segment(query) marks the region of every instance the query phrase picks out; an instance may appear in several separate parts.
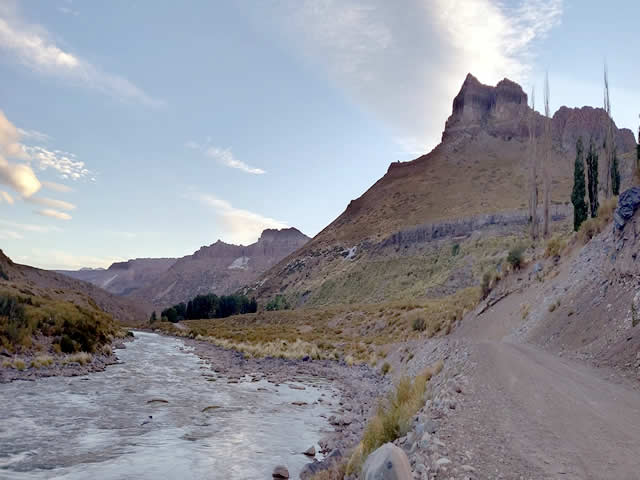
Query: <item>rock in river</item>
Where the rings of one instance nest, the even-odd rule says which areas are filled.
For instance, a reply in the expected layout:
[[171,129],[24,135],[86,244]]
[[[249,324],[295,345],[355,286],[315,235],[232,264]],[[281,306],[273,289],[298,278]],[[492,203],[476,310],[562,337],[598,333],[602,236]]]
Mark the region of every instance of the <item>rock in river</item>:
[[273,472],[272,477],[278,479],[288,479],[289,477],[289,472],[286,466],[283,465],[279,465],[275,467]]

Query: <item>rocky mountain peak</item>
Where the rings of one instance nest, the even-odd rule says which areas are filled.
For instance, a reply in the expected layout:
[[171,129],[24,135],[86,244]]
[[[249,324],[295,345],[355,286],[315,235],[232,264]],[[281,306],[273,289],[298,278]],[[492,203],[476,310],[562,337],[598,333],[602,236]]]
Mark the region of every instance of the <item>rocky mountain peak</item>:
[[[468,74],[459,92],[453,100],[452,113],[446,122],[442,138],[443,144],[450,144],[459,138],[472,137],[484,132],[491,136],[508,140],[514,139],[526,140],[529,134],[528,121],[531,110],[528,106],[528,97],[520,85],[515,82],[505,78],[494,87],[482,84],[473,74]],[[552,135],[555,147],[566,152],[573,152],[579,136],[587,143],[592,137],[598,148],[602,147],[606,130],[607,115],[604,109],[591,107],[571,108],[563,106],[552,116]],[[630,130],[614,128],[618,153],[622,154],[633,150],[636,146],[634,135]],[[535,127],[536,135],[541,135],[544,116],[535,112]]]
[[293,227],[288,228],[278,229],[265,229],[262,233],[258,241],[258,243],[272,242],[285,241],[285,242],[290,241],[305,241],[309,239],[309,238],[297,229]]
[[[519,125],[527,112],[527,96],[520,85],[506,78],[501,81],[494,87],[482,84],[473,74],[468,74],[459,92],[453,101],[452,113],[446,123],[443,135],[443,142],[460,134],[475,134],[482,130],[487,130],[491,133],[502,133],[508,135],[517,135],[520,129]],[[506,125],[507,132],[498,132],[498,130],[504,130]]]

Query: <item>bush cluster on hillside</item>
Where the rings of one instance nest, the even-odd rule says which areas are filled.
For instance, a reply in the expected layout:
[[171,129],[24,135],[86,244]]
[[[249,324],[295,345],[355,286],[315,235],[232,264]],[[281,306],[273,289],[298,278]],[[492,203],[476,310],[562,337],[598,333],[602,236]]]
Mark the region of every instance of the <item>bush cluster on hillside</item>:
[[254,297],[250,299],[244,295],[227,295],[218,296],[214,294],[199,295],[190,300],[186,303],[182,302],[166,309],[161,312],[161,317],[173,323],[187,319],[198,319],[225,318],[233,315],[249,313],[255,313],[257,310],[257,303]]
[[81,307],[70,302],[47,299],[39,296],[18,294],[8,291],[0,292],[0,344],[10,351],[16,351],[22,348],[28,348],[32,346],[34,336],[39,335],[50,337],[54,337],[54,348],[65,353],[71,353],[79,351],[94,352],[110,341],[110,337],[116,333],[116,327],[111,316],[102,311],[88,307]]
[[265,309],[269,311],[286,310],[291,309],[290,305],[284,295],[278,294],[273,298],[266,304]]
[[522,266],[525,249],[524,245],[516,245],[508,252],[507,261],[515,271]]

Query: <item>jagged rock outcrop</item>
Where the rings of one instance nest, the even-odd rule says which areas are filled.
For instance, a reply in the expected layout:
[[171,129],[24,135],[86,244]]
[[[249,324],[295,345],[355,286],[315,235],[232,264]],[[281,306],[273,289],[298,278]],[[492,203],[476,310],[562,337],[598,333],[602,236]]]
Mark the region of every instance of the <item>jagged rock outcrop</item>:
[[[453,101],[452,113],[446,123],[442,138],[443,143],[451,142],[460,136],[472,136],[484,132],[490,135],[508,140],[515,138],[522,140],[528,140],[528,120],[530,112],[527,95],[517,83],[507,79],[502,80],[494,87],[482,84],[473,75],[468,74],[458,94]],[[605,138],[607,115],[604,109],[586,106],[581,108],[570,108],[563,106],[552,116],[552,136],[555,148],[565,152],[574,152],[577,139],[582,137],[586,145],[592,137],[597,146],[601,149]],[[636,143],[632,130],[614,127],[614,131],[618,153],[623,154],[635,150]],[[537,111],[535,115],[536,136],[540,136],[543,130],[542,126],[543,118]]]
[[185,301],[199,294],[214,293],[219,294],[228,294],[256,280],[258,276],[309,241],[308,237],[295,228],[289,228],[278,230],[268,229],[264,231],[258,241],[248,246],[228,244],[219,240],[211,245],[202,247],[193,254],[180,258],[165,272],[146,285],[130,294],[130,296],[151,302],[156,308],[161,308]]
[[526,127],[526,115],[528,111],[526,94],[518,84],[507,79],[503,80],[493,87],[482,84],[473,75],[468,74],[458,94],[454,99],[452,113],[446,123],[442,138],[443,143],[459,135],[473,135],[485,130],[494,136],[502,136],[508,139],[515,136],[521,137],[527,134]]

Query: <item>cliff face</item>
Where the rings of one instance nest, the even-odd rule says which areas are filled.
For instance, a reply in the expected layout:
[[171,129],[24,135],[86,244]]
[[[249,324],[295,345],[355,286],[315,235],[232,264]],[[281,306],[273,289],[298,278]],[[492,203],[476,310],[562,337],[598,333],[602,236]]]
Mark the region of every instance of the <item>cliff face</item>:
[[[358,198],[350,202],[344,212],[304,247],[267,272],[253,288],[261,300],[283,292],[302,303],[321,304],[344,301],[351,302],[390,300],[410,290],[415,297],[425,296],[441,288],[428,282],[447,284],[447,292],[480,282],[470,274],[484,257],[469,256],[469,266],[459,259],[450,260],[450,244],[439,249],[434,244],[456,235],[468,238],[475,232],[482,236],[511,235],[524,231],[527,222],[529,154],[529,123],[532,113],[527,104],[527,95],[518,84],[505,78],[495,86],[484,85],[468,74],[453,102],[451,114],[446,122],[441,142],[433,151],[412,161],[391,163],[386,174]],[[607,118],[603,109],[587,107],[571,109],[563,106],[552,118],[552,148],[550,162],[552,211],[561,212],[570,201],[576,140],[581,136],[586,143],[593,137],[595,144],[602,146]],[[615,128],[623,187],[631,180],[631,152],[636,144],[631,131]],[[537,111],[533,116],[537,141],[543,133],[544,119]],[[561,221],[571,215],[566,212],[554,220]],[[601,161],[601,179],[604,174],[605,163]],[[476,248],[471,243],[462,250]],[[416,273],[424,267],[424,275]]]
[[199,294],[214,293],[221,295],[232,293],[241,287],[256,280],[260,274],[308,242],[309,238],[294,227],[280,230],[265,230],[257,242],[247,246],[228,244],[220,240],[209,246],[202,247],[193,254],[178,259],[168,270],[140,289],[129,295],[148,301],[158,308],[169,306],[189,299]]
[[[459,138],[477,135],[482,132],[508,140],[514,138],[524,141],[529,139],[528,122],[530,111],[527,95],[517,83],[504,79],[494,87],[482,84],[470,73],[466,78],[458,94],[453,101],[452,113],[446,122],[442,138],[443,145]],[[592,137],[599,149],[604,143],[607,121],[607,115],[604,109],[586,106],[581,108],[570,108],[563,106],[552,116],[552,136],[555,148],[567,152],[574,152],[577,140],[581,137],[586,145]],[[614,125],[614,130],[618,152],[620,155],[633,151],[637,145],[630,129],[619,129]],[[541,136],[543,129],[543,117],[536,111],[535,116],[536,136]]]

